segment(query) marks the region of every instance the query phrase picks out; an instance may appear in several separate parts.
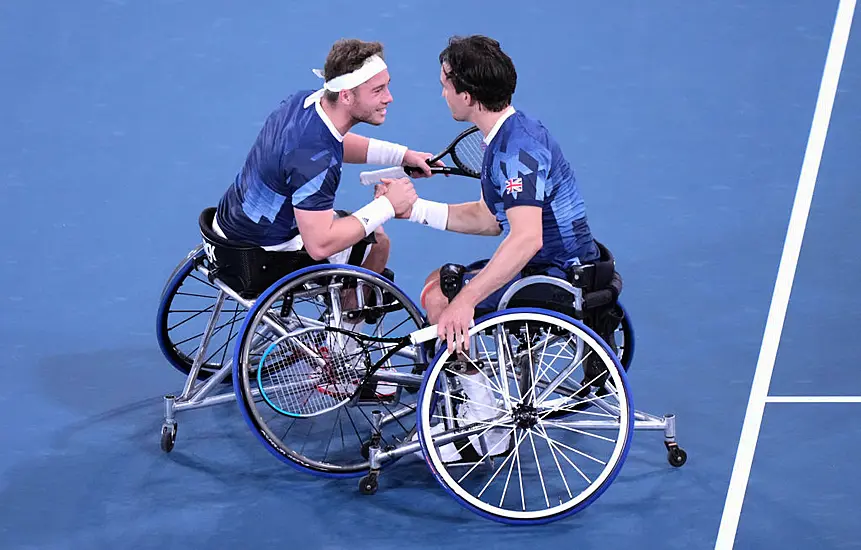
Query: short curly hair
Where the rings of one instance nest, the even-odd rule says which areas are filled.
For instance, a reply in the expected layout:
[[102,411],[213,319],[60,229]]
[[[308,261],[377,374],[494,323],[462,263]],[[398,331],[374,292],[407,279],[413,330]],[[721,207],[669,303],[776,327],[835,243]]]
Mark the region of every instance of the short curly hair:
[[[369,42],[356,39],[341,39],[334,43],[327,57],[323,71],[325,80],[329,81],[337,77],[354,71],[361,67],[370,56],[377,55],[383,58],[383,45],[379,42],[373,41]],[[326,98],[333,102],[338,100],[338,93],[326,90],[325,94]]]

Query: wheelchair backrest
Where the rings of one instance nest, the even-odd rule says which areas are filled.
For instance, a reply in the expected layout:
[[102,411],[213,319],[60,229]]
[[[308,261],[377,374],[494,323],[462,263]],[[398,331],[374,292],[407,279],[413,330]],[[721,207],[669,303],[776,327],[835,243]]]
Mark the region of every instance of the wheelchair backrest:
[[199,217],[199,226],[207,258],[210,264],[210,277],[219,279],[243,297],[248,299],[256,297],[283,276],[302,268],[320,263],[312,259],[305,251],[287,252],[272,252],[255,245],[226,239],[214,232],[213,224],[216,208],[211,207],[204,210]]

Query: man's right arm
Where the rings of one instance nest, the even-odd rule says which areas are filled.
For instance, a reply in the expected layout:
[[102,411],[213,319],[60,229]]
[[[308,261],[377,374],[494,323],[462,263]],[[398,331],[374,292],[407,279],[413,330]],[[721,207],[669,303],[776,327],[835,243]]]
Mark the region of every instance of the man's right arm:
[[488,209],[483,200],[476,201],[458,204],[452,204],[448,205],[448,213],[447,230],[460,233],[491,236],[496,236],[500,234],[502,230],[496,218]]
[[[483,196],[477,201],[455,204],[449,204],[417,198],[410,208],[404,213],[397,216],[423,225],[427,225],[436,229],[468,234],[495,236],[501,234],[502,230],[496,218],[489,210],[484,202]],[[375,186],[375,197],[381,197],[388,194],[390,185],[396,182],[409,182],[409,178],[401,178],[396,180],[383,179],[381,184]]]
[[293,194],[293,205],[296,222],[306,250],[316,260],[322,260],[355,244],[399,213],[408,211],[417,198],[413,185],[408,181],[395,183],[391,193],[385,197],[378,197],[355,212],[351,216],[335,219],[333,205],[340,171],[330,166],[327,172],[321,173],[309,180]]
[[285,160],[285,165],[289,166],[289,172],[285,173],[285,179],[292,188],[291,199],[295,219],[306,250],[315,260],[322,260],[355,244],[366,235],[362,222],[352,216],[336,219],[334,211],[335,195],[340,177],[340,166],[334,159],[334,152],[326,150],[324,144],[318,147],[307,147],[295,150]]
[[334,210],[304,210],[294,207],[294,212],[298,227],[306,250],[312,258],[319,261],[327,258],[355,244],[365,237],[365,228],[355,216],[349,216],[335,219]]

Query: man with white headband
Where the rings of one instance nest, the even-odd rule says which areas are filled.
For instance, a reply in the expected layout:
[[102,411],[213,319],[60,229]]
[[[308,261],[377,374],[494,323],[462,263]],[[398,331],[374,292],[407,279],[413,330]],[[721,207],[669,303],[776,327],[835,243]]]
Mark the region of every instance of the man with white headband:
[[[323,71],[313,71],[324,80],[323,89],[301,91],[287,98],[268,116],[240,172],[219,202],[213,227],[224,238],[256,245],[271,251],[306,251],[316,261],[329,260],[335,263],[355,263],[381,274],[388,260],[389,242],[381,226],[397,214],[407,211],[417,196],[409,181],[392,184],[386,197],[379,197],[352,214],[334,211],[334,200],[340,181],[342,163],[415,166],[422,169],[421,178],[432,175],[426,161],[432,154],[409,150],[406,146],[360,136],[349,131],[357,123],[382,124],[392,97],[388,87],[390,77],[382,56],[382,44],[350,39],[336,42],[328,55]],[[353,246],[363,241],[367,245],[364,257],[350,260]]]
[[[492,257],[465,266],[462,288],[450,302],[440,289],[438,269],[428,277],[420,299],[430,322],[438,325],[439,340],[447,342],[449,351],[456,352],[468,347],[468,331],[477,311],[495,311],[504,291],[526,272],[544,274],[565,279],[567,270],[573,266],[597,260],[600,254],[587,221],[584,201],[575,182],[574,174],[559,145],[542,123],[514,108],[510,103],[516,87],[517,74],[513,62],[496,40],[482,36],[465,37],[453,37],[440,55],[442,94],[455,120],[476,124],[484,136],[485,151],[481,175],[481,196],[479,200],[460,204],[447,204],[418,199],[407,213],[399,216],[437,229],[477,235],[506,235]],[[486,383],[486,377],[465,361],[460,382],[469,399],[456,413],[464,426],[476,421],[487,421],[497,416],[496,397]],[[511,441],[506,428],[492,428],[485,433],[485,448],[493,455],[505,453]],[[452,460],[466,459],[470,446],[448,444],[441,451]],[[477,436],[469,436],[475,449]]]

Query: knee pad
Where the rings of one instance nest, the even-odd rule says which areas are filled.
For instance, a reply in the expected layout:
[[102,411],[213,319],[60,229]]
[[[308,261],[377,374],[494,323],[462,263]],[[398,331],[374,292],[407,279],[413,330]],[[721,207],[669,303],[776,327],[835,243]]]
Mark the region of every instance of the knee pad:
[[461,289],[463,285],[463,281],[466,270],[464,265],[448,263],[441,267],[439,271],[440,288],[444,296],[451,302]]
[[[465,266],[457,264],[445,264],[439,271],[439,286],[444,296],[451,302],[463,286],[463,281],[466,270]],[[423,309],[427,310],[426,299],[427,295],[437,281],[431,281],[423,288],[420,298],[420,303]]]

